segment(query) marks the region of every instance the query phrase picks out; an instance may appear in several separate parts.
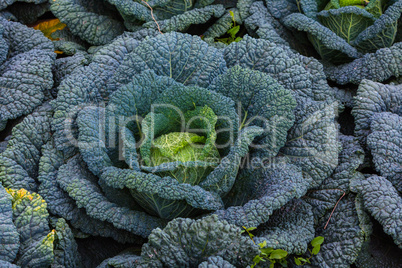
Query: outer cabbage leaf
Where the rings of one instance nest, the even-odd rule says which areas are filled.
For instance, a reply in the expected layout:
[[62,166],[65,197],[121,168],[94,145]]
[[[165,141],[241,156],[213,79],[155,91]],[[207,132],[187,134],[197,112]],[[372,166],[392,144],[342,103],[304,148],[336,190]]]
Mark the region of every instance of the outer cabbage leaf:
[[198,220],[179,218],[172,221],[162,230],[158,228],[153,231],[149,237],[148,243],[143,246],[141,254],[142,259],[137,264],[142,267],[159,267],[166,266],[170,267],[177,266],[189,267],[198,265],[212,256],[220,257],[237,267],[243,267],[251,263],[253,258],[260,253],[257,247],[250,238],[241,235],[241,229],[224,221],[220,221],[216,216],[208,216]]
[[81,108],[92,102],[97,103],[106,100],[110,92],[106,86],[113,75],[121,60],[138,45],[138,41],[128,35],[122,35],[109,45],[104,47],[93,55],[92,63],[88,66],[82,67],[76,72],[67,77],[63,80],[58,88],[58,96],[56,100],[51,103],[55,110],[52,126],[55,132],[54,136],[57,148],[66,152],[74,150],[73,146],[76,135],[74,122],[71,122]]
[[[293,43],[291,40],[289,31],[275,18],[269,12],[267,8],[262,1],[258,1],[253,3],[248,9],[248,15],[245,21],[245,26],[250,33],[254,33],[261,38],[277,44],[282,44],[288,46]],[[241,3],[239,0],[238,7]]]
[[64,219],[60,218],[57,222],[55,227],[56,233],[56,237],[54,251],[54,262],[52,263],[52,267],[70,267],[72,268],[81,267],[81,258],[78,252],[78,246],[75,241],[74,236],[70,228]]
[[126,84],[131,81],[133,76],[145,70],[152,70],[158,75],[172,78],[176,81],[188,85],[195,85],[203,87],[207,87],[216,76],[225,72],[227,68],[221,52],[215,48],[210,46],[201,40],[198,36],[194,36],[172,32],[168,34],[160,35],[154,38],[145,40],[139,44],[135,51],[129,54],[124,58],[116,72],[114,80],[115,82],[114,88],[118,87],[122,84]]
[[218,257],[213,256],[208,258],[207,261],[201,263],[198,267],[199,268],[235,268],[235,266],[231,264],[227,261],[222,258],[223,257],[217,256]]
[[19,268],[19,266],[12,264],[12,263],[1,260],[0,259],[0,263],[1,267],[8,268]]
[[402,248],[402,205],[402,199],[401,197],[393,186],[390,181],[382,177],[377,176],[373,176],[364,180],[357,180],[353,182],[351,189],[356,192],[361,196],[361,201],[364,207],[383,227],[384,231],[392,237],[396,245],[400,248]]
[[340,135],[339,139],[342,143],[342,149],[338,159],[338,165],[331,176],[325,179],[320,186],[309,191],[304,200],[312,206],[315,220],[316,223],[324,220],[323,218],[329,210],[333,208],[341,197],[349,192],[350,181],[357,178],[362,178],[362,174],[355,170],[363,163],[364,157],[364,151],[358,142],[357,138],[350,136]]
[[79,68],[79,67],[87,65],[89,62],[89,56],[85,53],[79,52],[77,53],[76,53],[70,57],[64,57],[56,60],[53,72],[54,74],[55,85],[53,86],[57,87],[64,78],[68,75],[69,75]]
[[389,112],[402,115],[402,85],[386,85],[368,80],[363,80],[359,86],[355,100],[355,105],[353,108],[352,113],[355,119],[355,134],[359,139],[361,144],[365,145],[367,137],[371,132],[370,127],[373,117],[376,113]]
[[[312,263],[315,267],[331,267],[335,265],[337,267],[349,267],[356,259],[366,238],[366,236],[370,230],[365,227],[369,226],[368,216],[361,216],[360,208],[355,204],[354,195],[348,195],[339,202],[330,219],[327,228],[323,229],[324,225],[326,224],[326,220],[321,222],[317,233],[325,239],[318,254],[311,259]],[[329,218],[331,214],[328,212],[325,218]]]
[[18,232],[19,233],[20,245],[19,253],[15,261],[17,265],[24,267],[43,267],[51,264],[54,256],[53,251],[53,243],[55,236],[55,232],[49,230],[48,219],[49,214],[46,209],[46,204],[42,198],[36,193],[30,193],[23,189],[19,190],[8,190],[8,191],[12,197],[13,217],[13,221]]
[[[337,126],[334,122],[335,115],[333,105],[328,105],[323,102],[309,102],[296,110],[296,123],[289,131],[287,142],[281,150],[281,155],[286,156],[269,159],[273,166],[265,170],[251,169],[240,176],[232,192],[228,194],[229,205],[236,205],[223,210],[216,211],[220,218],[239,226],[257,226],[267,221],[274,210],[279,209],[294,197],[299,198],[305,194],[309,188],[316,187],[321,183],[323,179],[329,176],[337,165],[338,161],[339,144],[337,140]],[[264,158],[264,153],[258,156]]]
[[113,14],[113,10],[108,10],[108,7],[98,1],[90,0],[56,0],[54,1],[50,1],[51,5],[51,10],[60,21],[66,24],[73,34],[77,35],[82,39],[93,45],[103,45],[108,43],[123,32],[125,29],[123,23],[115,19],[116,14]]
[[368,147],[371,151],[376,169],[380,172],[380,174],[388,179],[401,194],[402,192],[402,116],[390,113],[377,113],[372,118],[371,128],[372,132],[368,137],[367,142]]
[[276,210],[270,218],[268,222],[265,223],[258,228],[259,231],[254,240],[257,244],[266,241],[266,248],[282,249],[288,252],[288,254],[301,254],[306,253],[309,242],[313,240],[315,231],[314,228],[314,221],[312,207],[303,201],[294,199],[280,209]]
[[126,27],[130,29],[134,25],[140,21],[144,21],[148,22],[153,20],[151,13],[150,8],[151,7],[153,11],[153,15],[156,20],[164,20],[172,18],[186,13],[190,11],[195,8],[201,8],[208,5],[214,2],[210,0],[192,1],[162,0],[158,0],[150,1],[146,4],[140,1],[118,0],[106,0],[110,3],[116,6],[125,21]]
[[50,127],[50,119],[51,113],[49,105],[46,105],[41,107],[35,112],[27,117],[19,124],[13,128],[12,136],[8,143],[7,148],[4,152],[0,154],[0,181],[4,187],[15,189],[24,188],[31,191],[35,191],[37,187],[36,177],[37,179],[39,161],[41,156],[41,147],[51,138]]
[[13,262],[17,255],[19,248],[20,244],[19,235],[15,226],[13,222],[12,199],[10,195],[6,191],[0,183],[0,227],[1,225],[0,242],[1,247],[0,254],[0,263],[2,266],[6,264],[1,262]]
[[292,27],[300,31],[304,31],[308,32],[310,41],[312,42],[316,50],[320,55],[322,59],[329,61],[335,61],[335,63],[343,62],[348,61],[349,58],[360,58],[362,55],[358,52],[356,48],[351,45],[346,41],[335,33],[315,20],[304,15],[299,13],[295,13],[288,16],[284,19],[284,24],[288,27]]
[[[44,91],[50,89],[53,84],[52,73],[51,71],[55,56],[51,42],[39,32],[25,26],[19,23],[13,22],[0,18],[0,28],[4,28],[3,34],[0,43],[2,43],[0,62],[8,59],[0,66],[0,130],[4,129],[7,120],[16,118],[31,112],[44,101]],[[8,49],[4,46],[6,42]]]
[[325,63],[324,64],[324,68],[327,78],[339,84],[343,85],[348,83],[359,84],[363,79],[367,79],[380,82],[385,80],[393,76],[398,77],[402,75],[402,43],[395,43],[395,44],[389,48],[383,48],[378,50],[374,53],[369,53],[351,62],[337,66]]
[[202,8],[199,8],[188,11],[184,13],[162,21],[157,21],[157,25],[154,21],[150,21],[142,25],[145,27],[153,29],[159,29],[163,32],[168,32],[175,31],[182,32],[186,30],[189,26],[193,25],[206,23],[209,20],[214,17],[218,18],[222,16],[225,12],[225,8],[221,5],[213,5]]
[[133,252],[127,250],[118,255],[108,259],[104,260],[97,268],[106,268],[115,267],[126,268],[135,267],[136,263],[139,261],[141,257]]
[[237,64],[242,67],[260,71],[268,74],[286,89],[292,90],[299,104],[305,101],[305,99],[320,100],[332,99],[330,93],[330,89],[328,85],[321,65],[317,60],[303,56],[294,52],[289,47],[280,46],[266,40],[259,39],[255,39],[246,36],[242,41],[233,43],[224,49],[224,57],[229,68]]
[[65,192],[62,189],[57,182],[58,170],[71,156],[65,155],[62,152],[55,149],[54,143],[52,140],[43,146],[42,153],[43,155],[40,160],[39,173],[38,179],[41,183],[39,187],[39,194],[47,201],[49,212],[64,218],[75,228],[79,229],[88,234],[96,236],[113,237],[114,239],[123,243],[138,241],[139,238],[129,233],[122,230],[118,230],[110,223],[94,219],[88,216],[84,208],[78,208],[74,200]]
[[165,222],[161,219],[151,216],[141,211],[131,210],[127,207],[121,206],[108,200],[97,183],[96,177],[89,172],[83,164],[81,159],[75,157],[70,160],[64,165],[60,167],[57,177],[57,181],[61,188],[68,193],[70,197],[74,199],[79,207],[85,207],[88,215],[96,219],[112,223],[116,228],[126,230],[132,233],[146,237],[154,228],[164,226]]

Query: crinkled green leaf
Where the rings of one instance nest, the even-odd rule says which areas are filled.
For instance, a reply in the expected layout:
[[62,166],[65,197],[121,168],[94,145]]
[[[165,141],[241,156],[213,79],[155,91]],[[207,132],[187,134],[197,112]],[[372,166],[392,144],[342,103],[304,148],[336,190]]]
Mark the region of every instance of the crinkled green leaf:
[[[331,211],[329,211],[319,227],[318,234],[325,239],[318,254],[311,259],[313,265],[319,267],[331,267],[335,265],[337,267],[349,267],[356,259],[361,249],[362,245],[365,240],[365,231],[360,225],[365,223],[360,221],[361,219],[358,215],[353,196],[348,196],[341,200],[331,216]],[[327,228],[323,229],[329,216],[330,218]]]
[[367,137],[371,132],[370,125],[371,125],[373,116],[377,113],[390,112],[397,114],[402,115],[401,104],[402,106],[402,85],[386,85],[368,80],[364,80],[360,83],[355,100],[355,104],[352,111],[355,121],[356,126],[355,129],[355,134],[359,139],[361,144],[365,145]]
[[172,221],[162,230],[158,228],[153,231],[149,237],[148,243],[143,246],[141,254],[142,259],[138,264],[147,267],[156,267],[164,265],[169,267],[178,266],[195,266],[205,261],[211,256],[218,256],[231,263],[237,266],[242,267],[251,263],[254,256],[258,255],[258,247],[247,237],[241,235],[241,229],[224,221],[218,220],[217,216],[208,216],[198,220],[179,218]]
[[364,175],[355,170],[363,163],[364,157],[364,151],[358,142],[357,137],[341,135],[339,138],[342,144],[342,149],[338,159],[338,165],[331,176],[325,179],[319,187],[310,191],[307,195],[305,201],[312,205],[315,218],[315,222],[320,222],[326,213],[335,206],[337,201],[345,194],[349,192],[350,181],[355,178],[360,178]]
[[355,181],[352,186],[352,190],[357,192],[361,197],[361,201],[364,207],[382,226],[385,232],[393,238],[396,245],[400,248],[402,248],[402,199],[401,197],[393,186],[390,181],[382,177],[377,176],[373,176],[367,179]]
[[[16,118],[31,112],[44,101],[44,91],[49,89],[53,86],[52,71],[52,66],[54,63],[55,55],[51,41],[44,37],[42,33],[19,23],[8,21],[0,17],[0,24],[4,27],[3,38],[3,48],[0,52],[6,53],[0,56],[0,62],[7,58],[7,61],[2,64],[0,68],[0,131],[4,128],[7,120]],[[8,49],[4,46],[8,44]]]
[[372,116],[371,130],[372,132],[367,139],[367,144],[373,156],[373,160],[376,170],[378,170],[382,176],[386,177],[401,194],[402,192],[402,120],[402,116],[398,116],[397,114],[388,113],[384,112],[385,113],[378,113]]
[[230,44],[224,51],[224,57],[228,67],[232,67],[237,64],[242,67],[260,71],[268,74],[286,89],[293,90],[298,103],[304,102],[300,99],[310,98],[314,100],[322,100],[330,98],[329,93],[329,87],[325,78],[321,64],[316,60],[312,58],[305,57],[292,51],[290,48],[284,47],[262,39],[254,39],[250,37],[246,37],[241,41]]
[[51,264],[54,256],[53,249],[53,244],[55,233],[54,231],[50,231],[49,227],[48,218],[49,214],[46,208],[46,202],[36,193],[30,193],[23,189],[19,190],[7,190],[12,197],[13,219],[14,224],[19,234],[20,244],[20,249],[17,257],[16,264],[23,267],[45,267]]
[[[377,49],[391,46],[395,40],[396,34],[397,34],[398,20],[401,16],[402,10],[402,1],[398,0],[392,5],[388,7],[384,13],[376,20],[372,26],[368,27],[364,30],[353,40],[351,44],[361,51],[368,52],[373,52]],[[370,3],[375,2],[384,2],[382,1],[370,1]],[[366,9],[370,7],[367,5]]]
[[81,257],[78,251],[78,246],[74,238],[74,236],[70,228],[64,219],[60,218],[57,222],[55,227],[56,233],[56,238],[54,250],[54,261],[52,264],[53,267],[68,267],[75,268],[82,267],[81,262]]
[[389,48],[383,48],[378,50],[374,53],[369,53],[360,58],[356,59],[352,62],[336,66],[329,64],[324,64],[324,70],[329,80],[335,81],[337,83],[342,85],[350,83],[359,84],[363,79],[367,79],[379,82],[386,80],[392,76],[399,77],[402,73],[402,43],[396,43]]
[[49,105],[45,105],[32,114],[28,116],[19,124],[13,128],[12,136],[8,143],[7,148],[4,152],[0,154],[0,180],[4,187],[15,189],[24,188],[31,191],[35,191],[38,186],[36,180],[38,173],[39,162],[41,155],[41,147],[51,138],[50,127],[50,119],[51,113]]
[[327,61],[344,62],[351,58],[360,58],[361,54],[352,46],[346,41],[340,37],[335,33],[315,20],[304,15],[299,13],[295,13],[288,16],[284,19],[284,24],[289,27],[292,27],[300,31],[308,32],[309,38],[317,52],[320,54],[321,58]]
[[143,23],[143,27],[154,29],[158,29],[158,24],[161,32],[169,32],[173,31],[182,32],[186,30],[189,26],[193,25],[206,23],[209,20],[214,17],[219,18],[224,14],[225,10],[222,5],[212,5],[202,8],[197,8],[175,16],[169,19],[157,21],[157,25],[154,21],[150,21],[144,24]]
[[13,222],[12,199],[10,195],[6,191],[0,183],[0,224],[1,228],[0,237],[0,265],[3,267],[5,264],[1,263],[2,262],[13,262],[16,258],[20,245],[19,234]]
[[4,9],[13,4],[17,2],[23,2],[39,4],[42,3],[47,2],[47,0],[0,0],[0,10]]
[[112,223],[116,228],[126,230],[134,234],[146,237],[153,229],[164,225],[164,221],[155,217],[153,217],[143,212],[132,210],[126,207],[122,207],[110,201],[106,198],[97,182],[97,178],[87,170],[81,159],[74,157],[68,161],[65,165],[61,166],[58,172],[57,181],[62,189],[68,193],[70,197],[74,199],[77,203],[78,207],[84,207],[89,216],[102,221],[106,221]]
[[281,208],[275,211],[268,221],[258,228],[259,231],[254,240],[257,244],[266,241],[266,248],[283,249],[289,254],[303,254],[307,249],[309,242],[313,239],[315,231],[314,228],[314,224],[313,213],[310,205],[300,200],[291,201]]
[[152,70],[158,75],[172,78],[178,82],[188,85],[197,85],[203,87],[207,87],[217,75],[224,73],[226,70],[226,65],[221,52],[217,49],[210,46],[201,40],[198,36],[194,36],[172,32],[144,40],[141,44],[120,63],[120,67],[116,70],[116,74],[114,79],[115,84],[111,85],[117,88],[122,84],[128,84],[134,75],[140,73],[145,70]]
[[365,10],[357,7],[351,6],[337,9],[324,10],[318,13],[317,16],[322,25],[326,27],[338,36],[345,40],[347,43],[351,44],[360,33],[365,29],[374,23],[375,19],[374,16]]
[[123,23],[113,18],[111,11],[107,10],[107,7],[98,1],[90,0],[50,0],[52,13],[62,22],[66,24],[73,34],[78,35],[83,40],[94,45],[103,45],[107,44],[120,34],[122,34],[125,29]]
[[214,256],[210,257],[205,261],[201,263],[198,267],[199,268],[235,268],[235,266],[230,263],[219,256]]
[[75,228],[79,229],[86,233],[96,236],[113,237],[114,239],[123,243],[136,241],[139,238],[126,231],[116,229],[112,224],[104,221],[97,220],[88,216],[84,208],[78,208],[74,200],[65,192],[62,189],[57,182],[58,171],[61,166],[64,165],[69,157],[68,155],[64,155],[61,151],[57,151],[53,141],[49,141],[42,149],[42,155],[40,162],[38,179],[41,183],[39,189],[39,193],[46,201],[48,205],[48,210],[53,214],[65,218]]

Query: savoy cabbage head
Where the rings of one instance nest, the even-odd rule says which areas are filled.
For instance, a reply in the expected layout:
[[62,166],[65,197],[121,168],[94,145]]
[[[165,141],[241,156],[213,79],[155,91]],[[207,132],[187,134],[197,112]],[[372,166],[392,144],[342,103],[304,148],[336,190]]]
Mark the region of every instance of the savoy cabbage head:
[[396,42],[398,31],[398,25],[402,9],[402,1],[382,1],[378,0],[362,1],[327,1],[301,0],[299,7],[300,13],[296,12],[285,17],[282,22],[287,26],[307,33],[309,39],[323,60],[334,64],[346,64],[339,66],[328,66],[326,72],[330,79],[342,84],[351,82],[358,83],[364,78],[378,81],[382,81],[392,76],[399,76],[401,63],[400,44]]
[[254,1],[240,0],[237,5],[246,27],[250,34],[282,45],[289,46],[305,55],[316,55],[321,57],[325,73],[328,79],[340,84],[358,84],[364,79],[369,79],[375,81],[384,81],[393,76],[398,77],[401,73],[402,60],[400,39],[401,15],[402,1],[337,1],[296,0],[282,1],[269,0],[263,1]]
[[[112,237],[121,242],[139,241],[136,235],[147,237],[154,228],[165,226],[168,219],[206,214],[216,211],[218,218],[239,226],[257,226],[267,221],[274,210],[280,208],[293,198],[303,196],[309,188],[318,186],[336,167],[339,148],[335,118],[338,105],[333,101],[321,67],[318,62],[266,41],[247,38],[222,50],[210,46],[199,38],[184,34],[171,33],[138,40],[135,33],[127,33],[101,49],[92,57],[92,63],[69,75],[59,85],[57,99],[52,102],[54,110],[52,127],[55,132],[52,139],[43,147],[39,169],[40,193],[49,204],[49,211],[70,221],[71,225],[89,234]],[[268,170],[262,166],[271,159],[277,159],[277,164]],[[254,164],[245,164],[244,158],[250,153]],[[308,240],[300,238],[300,249],[307,246]],[[242,185],[253,185],[245,191],[240,191]],[[250,48],[259,53],[249,55]],[[302,227],[311,230],[311,225]]]

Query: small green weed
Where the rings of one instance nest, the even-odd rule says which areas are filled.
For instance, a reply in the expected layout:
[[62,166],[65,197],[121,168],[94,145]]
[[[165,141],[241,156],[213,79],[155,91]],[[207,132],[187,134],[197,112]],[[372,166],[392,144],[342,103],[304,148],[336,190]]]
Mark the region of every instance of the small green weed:
[[233,42],[238,42],[242,40],[243,39],[239,36],[235,36],[239,33],[240,29],[240,25],[236,25],[236,23],[233,11],[229,11],[231,18],[232,16],[232,21],[230,29],[228,30],[224,36],[225,37],[215,38],[215,42],[220,42],[228,45],[229,44]]
[[[270,263],[269,268],[274,268],[275,264],[279,264],[281,268],[282,267],[288,267],[288,261],[289,255],[287,251],[280,249],[266,248],[267,242],[263,241],[264,242],[257,244],[260,248],[260,254],[254,257],[253,261],[254,263],[249,267],[254,268],[258,263],[267,261],[267,259]],[[318,236],[313,239],[310,244],[312,246],[308,248],[309,253],[309,257],[300,256],[296,255],[294,258],[294,264],[301,266],[311,262],[310,261],[311,258],[319,253],[321,245],[324,241],[324,237]],[[253,240],[254,235],[249,232],[257,228],[253,227],[247,228],[243,226],[245,230],[241,232],[247,232],[251,239]]]

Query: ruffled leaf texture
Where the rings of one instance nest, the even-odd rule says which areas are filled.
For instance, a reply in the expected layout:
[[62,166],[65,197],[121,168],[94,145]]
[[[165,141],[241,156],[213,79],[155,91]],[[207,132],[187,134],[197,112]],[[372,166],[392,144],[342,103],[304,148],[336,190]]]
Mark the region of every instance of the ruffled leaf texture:
[[[301,198],[310,188],[319,186],[323,179],[329,176],[337,165],[339,148],[335,118],[338,104],[331,99],[331,90],[326,82],[322,67],[316,60],[299,55],[287,48],[262,40],[256,40],[249,37],[220,51],[207,45],[197,37],[175,33],[171,33],[139,41],[126,34],[96,53],[91,64],[65,78],[60,85],[58,99],[52,103],[55,109],[53,124],[55,131],[55,143],[49,144],[40,178],[43,188],[40,192],[48,202],[50,211],[69,220],[73,226],[89,233],[99,232],[100,228],[90,228],[92,224],[82,225],[83,219],[116,228],[115,233],[106,235],[121,240],[117,235],[122,229],[146,237],[153,228],[164,226],[165,222],[141,211],[130,196],[119,189],[128,188],[174,200],[183,200],[192,206],[209,210],[220,209],[219,195],[223,196],[235,186],[225,199],[228,206],[236,205],[227,209],[216,211],[219,217],[239,226],[257,226],[267,221],[272,213],[294,198]],[[116,161],[114,154],[103,141],[102,134],[107,140],[110,135],[106,126],[104,133],[98,131],[99,122],[110,122],[109,110],[125,116],[146,115],[152,103],[156,100],[182,107],[194,105],[198,96],[200,103],[215,105],[219,111],[220,102],[226,99],[229,111],[238,101],[244,114],[232,114],[244,120],[245,125],[227,156],[231,164],[230,168],[218,166],[200,186],[181,185],[166,177],[162,179],[153,174],[145,173],[137,162],[134,137],[126,127],[123,141],[125,148],[123,161]],[[258,135],[257,143],[271,147],[255,149],[255,155],[263,157],[277,157],[285,164],[271,169],[248,170],[235,179],[241,159],[247,154],[249,143]],[[106,108],[86,107],[101,102],[106,102]],[[238,194],[244,184],[252,185],[246,193]],[[252,120],[257,116],[263,117],[267,123]],[[66,134],[66,124],[72,127],[69,138]],[[187,99],[175,96],[181,92],[186,92]],[[204,96],[210,89],[210,100]],[[75,140],[78,150],[69,142]],[[264,106],[267,102],[271,103],[269,110]],[[81,155],[71,158],[79,151]],[[121,169],[122,164],[130,168]]]
[[55,16],[62,22],[66,24],[72,33],[78,36],[83,40],[93,45],[104,45],[110,43],[115,38],[123,33],[125,29],[124,25],[118,18],[118,12],[101,1],[89,0],[56,0],[54,1],[50,1],[51,5],[50,9]]
[[363,149],[360,145],[357,138],[352,136],[340,135],[339,138],[342,144],[342,149],[338,159],[338,165],[331,176],[325,179],[320,186],[310,191],[306,196],[306,202],[313,206],[314,219],[316,223],[323,221],[328,211],[334,208],[338,200],[343,197],[344,194],[349,194],[350,182],[355,179],[362,178],[364,175],[356,170],[363,164],[365,154]]
[[217,216],[209,216],[196,220],[185,218],[178,218],[170,222],[163,230],[158,228],[153,231],[149,237],[148,243],[143,245],[141,253],[141,258],[136,259],[136,267],[194,267],[205,261],[211,260],[211,257],[219,258],[218,261],[229,263],[237,267],[244,267],[252,262],[252,259],[259,254],[258,248],[248,236],[242,236],[240,228],[224,221],[219,220]]
[[378,113],[389,112],[402,116],[402,85],[395,85],[390,84],[388,85],[368,80],[363,80],[359,86],[355,100],[355,105],[353,108],[352,113],[354,117],[356,126],[354,135],[359,138],[360,143],[364,145],[366,144],[367,136],[372,132],[370,128],[373,116]]
[[342,85],[350,83],[355,84],[360,84],[365,79],[374,80],[372,81],[381,82],[393,77],[400,77],[402,73],[402,43],[399,42],[388,48],[382,48],[373,53],[366,54],[362,57],[352,61],[352,62],[336,66],[334,65],[324,63],[324,69],[328,79]]
[[30,115],[24,118],[24,120],[13,128],[11,137],[4,152],[0,153],[0,181],[5,188],[18,189],[23,188],[30,191],[37,191],[38,185],[37,179],[39,166],[39,161],[42,154],[42,146],[50,140],[51,136],[50,124],[51,118],[51,109],[48,103],[37,109]]
[[52,88],[53,84],[52,68],[54,64],[55,56],[53,45],[41,32],[27,27],[19,23],[8,21],[4,18],[0,18],[0,61],[1,65],[0,70],[0,130],[4,129],[8,120],[17,118],[30,113],[44,101],[44,92]]
[[383,176],[390,180],[396,189],[402,193],[401,176],[402,172],[401,153],[401,140],[402,104],[401,85],[386,85],[374,82],[365,79],[359,87],[355,101],[356,104],[352,112],[355,118],[356,126],[354,134],[360,138],[360,142],[365,145],[367,141],[367,148],[372,154],[376,170]]
[[[369,218],[358,204],[356,204],[355,197],[352,193],[340,200],[336,208],[333,212],[329,211],[325,216],[325,220],[320,222],[316,231],[316,235],[324,236],[324,242],[321,246],[320,252],[315,256],[311,260],[314,267],[350,267],[351,264],[354,263],[360,252],[364,243],[369,235],[370,235],[371,229]],[[328,218],[329,220],[328,226],[324,229]]]
[[214,1],[198,1],[194,2],[173,0],[169,1],[163,0],[153,1],[109,0],[105,2],[101,2],[92,0],[57,0],[51,2],[51,10],[62,22],[67,24],[72,33],[78,36],[82,39],[93,45],[104,45],[109,43],[127,29],[135,31],[145,28],[157,30],[164,32],[177,31],[185,31],[189,26],[193,25],[206,23],[213,18],[220,18],[225,12],[225,8],[221,5],[209,5]]
[[[298,55],[287,47],[279,46],[265,40],[246,37],[242,41],[229,45],[224,51],[224,55],[229,67],[237,65],[266,73],[279,82],[284,88],[292,90],[298,104],[295,113],[295,122],[288,132],[287,140],[277,156],[266,150],[255,149],[249,157],[258,163],[251,163],[251,167],[244,169],[239,175],[234,187],[225,199],[227,209],[215,211],[219,217],[239,226],[255,227],[268,220],[273,211],[280,208],[293,198],[301,198],[310,188],[319,186],[323,179],[329,176],[337,165],[340,145],[337,139],[337,125],[334,121],[337,111],[338,104],[331,99],[321,66],[316,60]],[[262,168],[261,164],[269,160],[268,168]],[[322,101],[326,97],[328,101]]]
[[[396,1],[390,6],[385,11],[377,20],[372,15],[365,10],[354,7],[344,7],[337,9],[325,10],[317,13],[318,9],[316,1],[312,0],[305,1],[301,1],[300,6],[305,14],[295,13],[291,14],[284,18],[283,22],[287,27],[308,33],[310,40],[323,60],[327,77],[339,84],[344,84],[351,83],[358,84],[364,79],[368,79],[381,82],[393,76],[400,77],[402,60],[400,43],[394,43],[397,30],[398,20],[400,19],[402,8],[402,1]],[[361,21],[352,28],[358,32],[351,31],[345,31],[335,32],[328,28],[333,24],[339,25],[346,24],[353,24],[357,20]],[[353,33],[354,35],[341,36],[345,33]],[[342,65],[332,65],[330,62],[337,64]],[[366,21],[366,27],[362,27]],[[358,25],[359,29],[355,29]]]
[[375,114],[372,118],[371,128],[372,132],[368,137],[367,144],[373,156],[373,160],[376,170],[378,170],[382,176],[386,177],[394,186],[396,190],[402,193],[402,161],[401,157],[402,153],[402,117],[396,114],[383,112],[385,113],[381,113]]
[[[66,200],[68,206],[84,208],[88,216],[102,222],[109,222],[119,229],[123,229],[146,237],[151,230],[159,226],[164,226],[164,221],[142,212],[131,197],[126,195],[120,189],[130,189],[142,194],[174,201],[183,201],[195,208],[207,210],[215,210],[223,207],[219,195],[225,195],[233,186],[241,159],[248,152],[248,146],[256,136],[261,136],[260,142],[272,143],[273,147],[264,152],[275,155],[286,141],[287,130],[292,126],[294,119],[293,110],[296,104],[291,91],[284,88],[268,75],[255,70],[249,70],[236,66],[228,70],[221,51],[209,46],[198,38],[175,33],[162,35],[139,42],[127,34],[119,38],[93,56],[93,61],[89,66],[81,68],[82,72],[75,72],[62,81],[59,87],[58,99],[52,103],[56,110],[53,123],[56,149],[52,149],[50,143],[48,151],[61,156],[43,157],[43,167],[40,179],[42,183],[40,192],[49,203],[50,211],[69,220],[74,227],[78,226],[72,220],[74,214],[66,215],[67,210],[60,201]],[[108,127],[101,133],[98,126],[104,122],[118,122],[122,116],[136,116],[144,117],[150,111],[152,103],[173,105],[182,109],[206,105],[212,108],[217,115],[226,116],[234,125],[235,140],[221,164],[198,186],[177,183],[174,179],[168,177],[162,178],[151,173],[143,172],[148,170],[138,164],[134,137],[129,128],[123,128],[124,161],[117,161],[116,151],[102,140],[103,135],[109,141],[111,134]],[[239,118],[234,108],[235,102],[241,103],[240,107],[246,114],[245,120],[246,126],[238,135],[237,131]],[[80,154],[87,165],[82,164],[79,156],[63,161],[69,156],[78,153],[69,142],[68,138],[73,140],[75,135]],[[104,101],[108,104],[106,109],[93,107],[79,108],[97,103]],[[74,123],[70,137],[65,136],[65,124]],[[266,122],[254,122],[254,117],[262,117]],[[51,169],[48,162],[58,159]],[[161,166],[157,172],[173,167]],[[74,121],[78,108],[78,121]],[[127,165],[130,169],[123,169],[122,165]],[[269,109],[264,105],[271,102]],[[73,180],[69,174],[75,174]],[[96,175],[101,179],[96,182]],[[57,192],[58,198],[53,197]],[[223,122],[221,127],[228,123]]]
[[281,208],[275,211],[268,221],[258,228],[258,233],[254,240],[257,244],[266,241],[266,247],[268,248],[281,249],[286,251],[290,254],[302,254],[306,252],[309,242],[313,240],[315,231],[314,226],[314,219],[312,209],[310,205],[300,199],[293,199]]
[[402,206],[402,198],[390,181],[383,177],[377,176],[373,176],[366,179],[353,181],[352,190],[357,193],[364,208],[371,215],[382,225],[384,232],[392,237],[396,245],[400,248],[402,248]]
[[[23,189],[17,190],[4,189],[0,184],[0,210],[2,214],[1,222],[2,230],[0,237],[1,246],[0,257],[0,262],[3,267],[47,267],[51,265],[58,265],[70,267],[80,267],[77,246],[75,242],[74,237],[64,219],[60,219],[57,223],[56,230],[50,230],[48,219],[49,215],[46,208],[46,202],[36,193],[31,193]],[[14,263],[19,266],[11,264]]]

